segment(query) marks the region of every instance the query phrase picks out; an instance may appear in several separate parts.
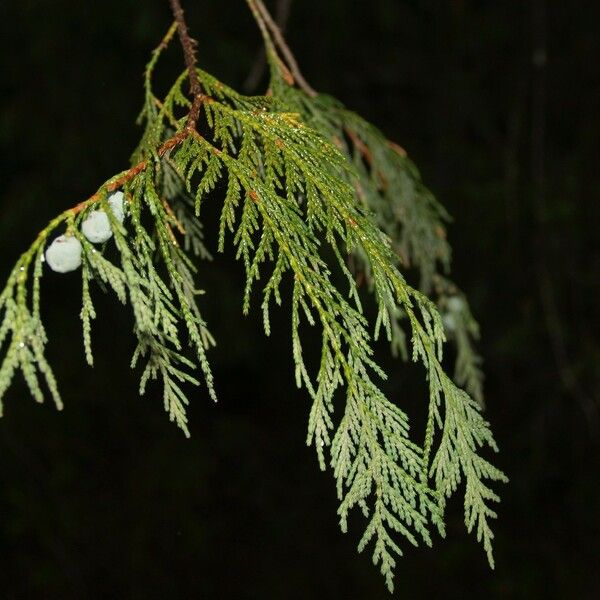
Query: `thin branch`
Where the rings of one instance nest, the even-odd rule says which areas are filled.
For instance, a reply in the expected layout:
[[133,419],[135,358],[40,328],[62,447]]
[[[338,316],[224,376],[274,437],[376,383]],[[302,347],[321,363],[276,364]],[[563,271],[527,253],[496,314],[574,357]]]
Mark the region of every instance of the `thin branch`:
[[264,42],[266,55],[271,59],[276,62],[285,81],[291,86],[296,85],[293,76],[284,62],[279,56],[272,38],[267,26],[254,1],[255,0],[246,0],[250,10],[257,23]]
[[[117,178],[106,185],[105,189],[109,192],[117,190],[125,183],[131,180],[141,172],[146,169],[150,162],[150,159],[145,159],[132,167]],[[182,130],[172,137],[168,139],[160,146],[156,152],[159,157],[163,156],[168,152],[183,142],[188,136],[191,130],[187,128]],[[101,200],[102,196],[101,192],[96,193],[67,211],[74,215],[79,213],[90,205]],[[202,94],[199,94],[200,102],[206,97]]]
[[311,97],[317,96],[317,92],[310,85],[304,77],[292,52],[284,38],[281,30],[267,9],[262,0],[247,0],[253,13],[259,22],[259,27],[263,22],[269,30],[273,40],[281,52],[288,68],[297,84],[305,93]]
[[177,22],[173,22],[169,29],[157,47],[153,50],[151,58],[145,70],[145,87],[147,92],[150,92],[152,75],[155,67],[162,53],[168,46],[177,30]]
[[202,102],[202,90],[196,70],[197,61],[196,54],[196,49],[197,43],[189,34],[180,0],[169,0],[176,23],[179,37],[182,48],[190,82],[190,89],[193,99],[186,126],[187,129],[194,129],[199,116],[200,107]]
[[295,57],[287,44],[281,31],[264,4],[262,0],[254,0],[261,14],[273,36],[275,42],[281,51],[286,62],[299,87],[311,97],[317,96],[317,92],[310,85],[304,77],[300,69]]
[[[209,99],[203,94],[196,70],[197,59],[195,49],[197,42],[190,37],[180,0],[169,0],[175,20],[180,41],[183,51],[190,83],[190,90],[193,97],[185,128],[164,142],[156,151],[157,155],[161,157],[184,141],[195,128],[202,102]],[[146,169],[150,162],[148,158],[130,168],[116,179],[107,184],[105,189],[109,192],[115,191]],[[65,212],[75,215],[102,198],[102,193],[98,192]],[[161,53],[168,44],[174,33],[174,27],[171,27],[153,54],[150,71]],[[147,70],[146,76],[147,80],[150,74]]]
[[[244,90],[248,93],[254,92],[258,86],[265,73],[267,64],[265,48],[261,47],[257,54],[249,73],[243,85]],[[293,0],[277,0],[275,20],[282,32],[285,32],[291,11],[291,7]]]

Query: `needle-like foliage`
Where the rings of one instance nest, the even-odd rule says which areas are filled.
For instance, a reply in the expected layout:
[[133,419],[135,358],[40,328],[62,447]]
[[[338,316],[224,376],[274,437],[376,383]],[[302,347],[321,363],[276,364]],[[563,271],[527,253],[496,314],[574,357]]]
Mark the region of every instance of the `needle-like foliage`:
[[[396,555],[402,555],[401,540],[432,545],[432,529],[444,535],[444,501],[464,480],[467,529],[475,529],[493,565],[489,519],[495,516],[488,504],[498,499],[487,483],[506,478],[479,453],[483,447],[497,448],[480,408],[481,375],[471,342],[478,330],[463,296],[439,273],[449,269],[450,253],[444,230],[445,212],[423,185],[413,164],[374,127],[332,99],[295,88],[257,10],[272,67],[271,96],[245,97],[191,64],[162,100],[155,95],[150,79],[157,60],[177,29],[175,23],[154,53],[146,71],[142,139],[132,158],[133,167],[105,182],[91,198],[54,219],[18,261],[0,298],[0,349],[5,346],[0,372],[0,400],[17,370],[21,371],[36,401],[44,399],[40,379],[45,381],[58,407],[62,406],[56,382],[44,354],[46,339],[41,317],[40,292],[45,247],[57,228],[81,242],[83,344],[88,364],[93,365],[92,328],[97,315],[92,301],[94,281],[131,306],[137,344],[131,367],[141,367],[140,394],[153,379],[162,385],[165,410],[188,436],[185,383],[199,384],[199,372],[211,397],[216,398],[207,353],[214,341],[197,305],[196,259],[211,259],[203,239],[200,213],[205,202],[220,202],[218,252],[232,250],[245,268],[244,313],[257,301],[267,336],[271,333],[270,314],[288,293],[291,312],[291,353],[298,387],[304,387],[311,400],[307,441],[315,447],[321,469],[331,468],[336,481],[341,529],[347,531],[349,513],[357,506],[368,520],[358,550],[373,542],[373,558],[392,590]],[[383,330],[393,346],[421,363],[429,383],[429,412],[423,444],[409,436],[409,419],[395,399],[386,397],[380,386],[386,376],[375,357],[372,344]],[[81,232],[81,223],[98,208],[108,215],[113,237],[104,247],[94,246]],[[316,372],[304,362],[304,328],[317,327],[322,344]],[[442,368],[442,346],[448,333],[458,345],[455,383]],[[116,218],[107,199],[114,190],[123,190],[126,200],[125,221]],[[367,319],[361,285],[363,280],[378,309],[373,323]],[[403,273],[411,264],[420,271],[419,289],[410,286]],[[189,82],[203,91],[190,99],[186,92]],[[109,245],[116,249],[116,260],[104,249]],[[457,383],[473,393],[474,401]]]

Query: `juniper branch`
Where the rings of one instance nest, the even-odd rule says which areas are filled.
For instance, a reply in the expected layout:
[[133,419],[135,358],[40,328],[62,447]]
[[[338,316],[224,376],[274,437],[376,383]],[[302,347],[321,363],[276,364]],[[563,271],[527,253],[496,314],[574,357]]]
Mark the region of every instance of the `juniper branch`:
[[[401,148],[388,142],[378,130],[331,98],[315,94],[302,77],[294,58],[260,0],[247,0],[263,36],[272,71],[272,97],[245,97],[196,67],[195,42],[190,38],[179,0],[169,0],[176,20],[152,55],[145,74],[144,134],[127,170],[107,180],[94,195],[53,219],[19,260],[0,296],[0,350],[5,345],[6,355],[0,366],[0,400],[17,370],[21,370],[35,400],[43,400],[39,380],[45,380],[58,408],[62,407],[55,379],[43,353],[46,341],[40,310],[40,282],[45,243],[61,224],[82,253],[82,323],[86,360],[93,363],[91,329],[95,314],[90,285],[94,279],[131,305],[137,346],[131,365],[144,361],[139,393],[155,378],[162,382],[164,406],[172,420],[189,436],[185,409],[188,399],[181,383],[199,384],[193,372],[199,366],[211,397],[216,398],[206,351],[214,342],[196,304],[195,263],[182,249],[207,258],[199,215],[202,201],[215,194],[219,180],[225,182],[219,226],[218,250],[223,252],[230,232],[236,257],[244,263],[246,277],[242,312],[249,313],[253,288],[262,283],[262,316],[266,335],[270,334],[270,306],[282,304],[284,277],[292,284],[292,351],[297,385],[306,388],[311,401],[307,441],[315,446],[321,468],[332,467],[340,502],[340,525],[345,532],[350,510],[358,506],[369,520],[358,550],[374,541],[373,561],[378,563],[391,591],[395,556],[403,552],[391,535],[395,531],[415,545],[419,539],[431,545],[431,528],[444,534],[444,500],[464,480],[466,528],[476,531],[493,565],[490,502],[499,500],[486,481],[505,481],[504,475],[479,455],[482,446],[497,447],[479,406],[446,375],[441,365],[444,331],[438,307],[461,326],[454,329],[459,348],[456,378],[477,395],[480,373],[469,342],[477,330],[466,304],[457,307],[458,290],[438,278],[438,269],[449,261],[449,248],[443,234],[444,211],[422,184],[415,168]],[[381,331],[412,345],[413,359],[424,365],[429,383],[429,410],[424,443],[418,446],[409,437],[408,417],[380,391],[376,381],[386,376],[375,360],[373,344]],[[187,67],[163,99],[155,96],[151,81],[154,65],[177,29]],[[85,220],[104,211],[120,260],[114,265],[85,238]],[[321,358],[316,375],[304,363],[300,330],[304,321],[321,329]],[[362,266],[378,310],[373,324],[365,316],[357,283],[346,263],[350,255]],[[118,220],[106,195],[122,188],[128,199],[128,221]],[[421,271],[421,291],[409,285],[402,270],[411,262]],[[333,417],[340,390],[346,394],[340,422],[336,425]],[[428,297],[436,280],[441,299],[437,307]],[[341,292],[334,271],[346,277],[349,290]],[[195,129],[201,110],[207,126],[202,136]],[[268,277],[261,278],[265,263],[270,263]],[[185,341],[195,360],[186,357]],[[192,96],[182,89],[187,81]]]

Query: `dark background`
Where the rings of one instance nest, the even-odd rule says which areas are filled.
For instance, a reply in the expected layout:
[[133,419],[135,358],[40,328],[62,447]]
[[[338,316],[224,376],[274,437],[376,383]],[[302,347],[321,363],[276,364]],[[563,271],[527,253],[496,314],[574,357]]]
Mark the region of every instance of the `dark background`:
[[[433,550],[408,548],[396,571],[397,598],[593,598],[600,592],[598,568],[600,498],[598,432],[600,346],[598,340],[600,153],[600,3],[594,0],[567,3],[555,1],[296,0],[289,24],[289,38],[310,81],[365,115],[410,152],[428,184],[453,215],[454,277],[469,295],[482,326],[488,414],[502,450],[496,461],[512,479],[503,489],[496,530],[496,571],[490,571],[481,548],[464,531],[460,501],[450,503],[447,540],[438,540]],[[165,417],[159,393],[137,397],[137,377],[128,368],[132,345],[130,314],[96,289],[95,370],[84,366],[79,318],[79,277],[45,277],[45,317],[51,337],[49,350],[67,406],[59,415],[50,404],[36,407],[19,380],[7,394],[0,429],[0,597],[6,598],[388,598],[382,579],[368,557],[355,553],[362,522],[357,518],[347,536],[338,530],[332,474],[319,472],[313,449],[304,445],[309,399],[294,388],[287,310],[282,310],[272,339],[263,337],[257,308],[248,319],[241,316],[242,272],[227,256],[201,267],[204,313],[220,345],[211,355],[221,402],[213,406],[203,389],[193,392],[190,442]],[[142,103],[142,68],[171,20],[166,1],[6,0],[0,4],[0,270],[2,280],[41,227],[58,212],[88,196],[106,178],[124,168],[140,133],[133,122]],[[187,0],[189,25],[199,44],[200,65],[240,89],[256,57],[260,39],[242,0]],[[425,398],[418,368],[390,362],[390,390],[409,414],[418,415]],[[167,84],[183,67],[177,46],[167,54],[158,78]],[[209,244],[214,248],[214,228],[208,225]]]

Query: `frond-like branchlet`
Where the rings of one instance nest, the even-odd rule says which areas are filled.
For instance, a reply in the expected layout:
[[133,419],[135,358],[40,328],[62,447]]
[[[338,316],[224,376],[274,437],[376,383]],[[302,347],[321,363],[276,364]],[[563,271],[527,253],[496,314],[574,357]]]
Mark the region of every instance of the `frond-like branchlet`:
[[[298,112],[307,123],[322,132],[344,155],[353,168],[345,176],[354,189],[356,201],[369,211],[378,227],[390,237],[398,265],[403,269],[414,268],[419,272],[419,289],[429,296],[435,296],[439,308],[443,308],[444,300],[455,286],[445,278],[445,274],[450,270],[451,250],[447,240],[445,225],[450,217],[423,183],[417,169],[401,147],[390,141],[374,126],[327,95],[310,96],[301,90],[290,86],[273,70],[272,87],[275,95],[283,104]],[[470,311],[463,327],[449,336],[457,347],[456,382],[467,389],[483,406],[483,375],[478,365],[481,361],[475,350],[474,342],[478,337],[478,326]],[[402,311],[395,311],[389,307],[389,337],[393,354],[407,356],[405,333],[401,323],[405,316]],[[358,278],[366,278],[367,285],[373,286],[367,258],[359,251],[351,259],[352,270]]]
[[[408,319],[414,359],[420,359],[428,370],[430,385],[430,414],[423,451],[424,481],[430,479],[429,462],[434,444],[435,422],[439,423],[444,441],[455,439],[450,451],[455,458],[462,453],[457,440],[475,442],[471,447],[473,459],[460,465],[466,481],[465,508],[467,528],[472,531],[474,521],[478,523],[478,539],[482,540],[492,566],[491,533],[487,519],[496,515],[487,506],[488,501],[497,499],[482,482],[486,479],[501,480],[505,477],[476,453],[483,444],[496,449],[490,429],[479,413],[483,403],[481,360],[473,346],[480,333],[464,296],[444,275],[449,271],[451,252],[446,236],[445,223],[450,217],[422,183],[419,173],[402,148],[386,139],[378,129],[328,96],[310,94],[290,84],[276,61],[271,59],[271,89],[274,97],[285,109],[297,112],[306,123],[320,132],[339,149],[352,169],[337,169],[336,173],[353,188],[354,201],[388,237],[393,252],[384,252],[385,264],[405,269],[413,266],[420,274],[420,294],[393,278],[389,284],[390,271],[376,268],[382,263],[373,260],[374,248],[363,236],[357,244],[345,239],[357,280],[364,278],[375,295],[379,310],[373,333],[376,339],[381,326],[385,329],[394,353],[407,354],[404,324]],[[456,342],[455,383],[442,371],[440,341],[446,337]],[[377,542],[373,559],[378,560],[389,584],[390,560]],[[444,333],[440,331],[437,313],[425,295],[435,295],[438,307],[444,316]],[[449,488],[436,476],[436,489],[443,497],[449,494]],[[470,417],[457,425],[452,416],[461,410]],[[469,437],[472,428],[487,432],[475,441]],[[443,463],[437,452],[435,472],[444,472]],[[442,425],[440,403],[443,397],[445,420]],[[458,388],[463,385],[478,404]],[[453,438],[450,431],[453,426],[457,430]],[[415,307],[422,318],[416,319]],[[344,430],[344,420],[337,434]],[[477,461],[480,469],[472,467]]]

